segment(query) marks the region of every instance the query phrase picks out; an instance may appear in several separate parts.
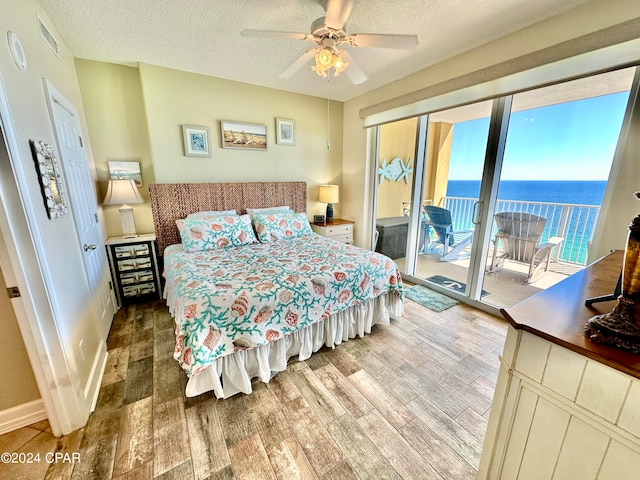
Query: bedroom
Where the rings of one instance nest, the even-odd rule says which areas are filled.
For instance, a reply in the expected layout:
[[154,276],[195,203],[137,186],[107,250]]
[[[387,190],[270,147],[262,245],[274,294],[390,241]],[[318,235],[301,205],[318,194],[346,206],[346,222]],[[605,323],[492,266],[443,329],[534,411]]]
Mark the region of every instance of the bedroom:
[[[109,108],[111,119],[117,119],[104,126],[96,115],[84,113],[97,172],[99,197],[104,194],[106,183],[106,161],[114,155],[120,160],[142,158],[144,182],[186,181],[201,178],[202,169],[191,173],[182,167],[184,159],[209,172],[211,178],[231,181],[250,179],[263,180],[275,173],[278,180],[307,180],[311,186],[330,181],[342,185],[342,200],[337,206],[340,215],[357,220],[356,243],[364,245],[367,237],[366,190],[362,179],[367,177],[361,159],[366,156],[366,138],[358,115],[361,109],[438,82],[498,63],[503,58],[531,52],[548,45],[544,42],[530,42],[529,34],[541,39],[535,29],[511,36],[509,44],[518,52],[504,53],[496,43],[487,45],[473,54],[462,55],[392,87],[383,88],[348,101],[331,103],[331,149],[326,151],[326,98],[312,97],[284,93],[243,84],[230,84],[240,95],[255,99],[250,105],[232,105],[222,112],[219,107],[225,99],[215,94],[227,81],[146,65],[138,69],[75,59],[63,48],[61,59],[54,58],[35,30],[35,13],[46,16],[36,2],[23,2],[0,20],[4,31],[11,30],[18,32],[29,56],[30,67],[23,73],[17,71],[7,49],[2,49],[2,74],[17,133],[31,196],[37,200],[39,193],[32,174],[32,162],[28,153],[28,138],[52,139],[51,125],[43,95],[41,77],[47,77],[77,106],[84,105],[85,110]],[[181,153],[179,124],[186,123],[209,125],[217,135],[217,121],[221,119],[257,120],[273,128],[274,118],[279,116],[307,121],[308,135],[315,135],[320,148],[315,145],[270,148],[268,152],[250,152],[239,159],[238,152],[218,150],[215,159],[186,159]],[[576,11],[578,22],[568,16],[556,18],[558,35],[553,44],[638,17],[635,2],[620,2],[620,8],[604,8],[599,1]],[[25,265],[13,265],[16,270],[26,271],[34,294],[33,306],[26,312],[44,319],[67,314],[65,304],[74,302],[70,292],[54,290],[55,306],[48,304],[47,287],[36,280],[41,276],[33,259],[38,258],[36,252],[25,250],[30,242],[25,240],[16,252]],[[69,219],[50,223],[38,209],[36,222],[54,251],[59,252],[71,274],[81,274],[82,265],[74,246],[64,241],[74,235]],[[27,238],[27,222],[12,209],[2,232],[12,231],[12,236],[20,240]],[[152,231],[149,203],[134,207],[139,231]],[[617,222],[624,227],[637,208],[633,203],[623,201],[614,205],[620,212]],[[107,208],[104,212],[108,235],[118,235],[119,222],[116,208]],[[207,118],[198,117],[201,99],[194,93],[201,88],[210,92]],[[317,203],[317,194],[311,187],[309,193],[308,213],[322,213],[324,206]],[[186,96],[182,102],[175,102],[172,95],[162,94],[178,87]],[[255,119],[255,104],[265,101],[267,106],[259,119]],[[75,319],[79,328],[87,330],[88,339],[95,335],[82,319]],[[70,340],[58,349],[74,351],[78,345]],[[183,109],[184,120],[175,121],[168,116]],[[143,98],[142,87],[154,97],[148,105]],[[279,112],[281,104],[291,105],[286,112]],[[112,98],[101,95],[104,90],[113,92]],[[101,90],[94,93],[91,83]],[[55,269],[53,280],[60,280]],[[93,135],[96,129],[105,135]],[[140,141],[151,136],[152,142]],[[541,25],[537,32],[547,30]]]

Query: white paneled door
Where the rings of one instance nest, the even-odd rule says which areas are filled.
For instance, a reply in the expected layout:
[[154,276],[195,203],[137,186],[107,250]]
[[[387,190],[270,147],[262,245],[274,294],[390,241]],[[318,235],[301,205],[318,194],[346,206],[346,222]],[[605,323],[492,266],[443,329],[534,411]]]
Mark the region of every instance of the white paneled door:
[[97,215],[97,203],[93,179],[87,161],[78,113],[74,106],[58,91],[49,82],[45,82],[53,122],[55,126],[62,164],[68,189],[68,195],[81,247],[90,290],[93,303],[97,306],[99,317],[99,330],[103,339],[107,338],[115,310],[102,232]]

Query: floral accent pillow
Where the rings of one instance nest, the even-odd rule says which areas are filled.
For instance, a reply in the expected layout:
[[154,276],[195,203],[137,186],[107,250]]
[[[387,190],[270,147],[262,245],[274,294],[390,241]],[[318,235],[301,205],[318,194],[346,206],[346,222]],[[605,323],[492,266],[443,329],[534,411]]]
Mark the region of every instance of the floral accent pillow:
[[247,215],[240,216],[236,215],[222,215],[220,216],[197,218],[189,218],[176,221],[181,237],[184,251],[189,252],[238,246],[254,243],[257,241],[251,225],[251,221]]
[[259,242],[266,243],[283,239],[297,238],[306,235],[312,235],[313,233],[305,213],[294,214],[278,213],[279,214],[256,215],[253,219],[253,223]]

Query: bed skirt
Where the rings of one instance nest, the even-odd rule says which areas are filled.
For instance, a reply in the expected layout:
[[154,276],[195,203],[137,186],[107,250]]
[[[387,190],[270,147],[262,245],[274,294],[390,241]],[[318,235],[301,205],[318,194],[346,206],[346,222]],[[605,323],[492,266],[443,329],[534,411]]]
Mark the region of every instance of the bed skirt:
[[363,303],[334,314],[328,318],[301,329],[287,336],[265,345],[237,352],[217,359],[209,368],[191,377],[186,386],[186,397],[193,397],[212,390],[217,398],[226,398],[241,392],[247,394],[252,392],[252,379],[257,378],[266,383],[277,373],[286,369],[288,360],[296,355],[299,361],[304,361],[323,346],[332,348],[357,336],[361,337],[370,332],[373,325],[379,324],[388,325],[390,319],[400,318],[403,313],[403,301],[396,293],[389,292]]

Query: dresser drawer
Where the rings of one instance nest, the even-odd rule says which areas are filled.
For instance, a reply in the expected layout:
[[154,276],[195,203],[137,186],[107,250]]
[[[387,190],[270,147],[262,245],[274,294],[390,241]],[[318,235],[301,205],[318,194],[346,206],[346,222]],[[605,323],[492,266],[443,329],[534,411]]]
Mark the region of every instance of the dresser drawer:
[[152,262],[150,257],[140,257],[142,258],[132,259],[118,260],[117,265],[118,271],[122,272],[127,271],[153,267],[152,266]]
[[115,256],[117,259],[124,258],[135,258],[141,256],[150,256],[149,244],[145,243],[140,243],[138,244],[115,246],[114,249]]
[[123,286],[137,284],[145,282],[153,282],[155,278],[154,275],[153,270],[150,269],[146,270],[138,271],[127,273],[120,273],[120,281]]
[[353,224],[344,224],[346,225],[325,226],[326,232],[325,236],[330,237],[340,236],[354,233],[353,232]]
[[148,282],[143,284],[131,285],[123,286],[122,291],[124,297],[139,297],[139,296],[151,294],[156,292],[156,287],[154,282]]

